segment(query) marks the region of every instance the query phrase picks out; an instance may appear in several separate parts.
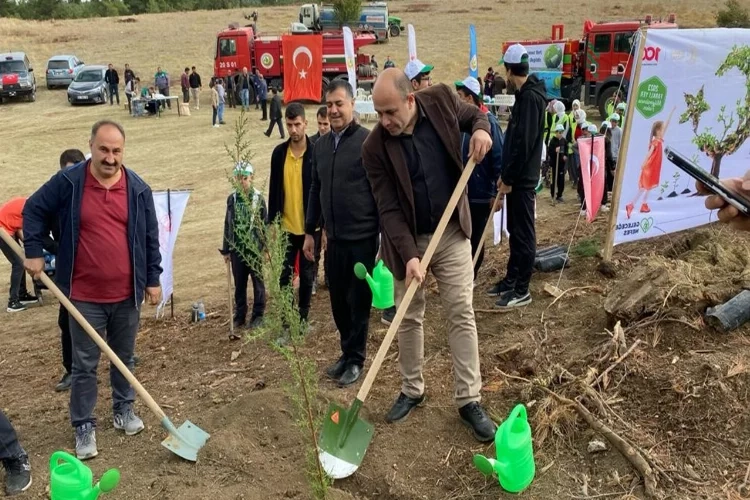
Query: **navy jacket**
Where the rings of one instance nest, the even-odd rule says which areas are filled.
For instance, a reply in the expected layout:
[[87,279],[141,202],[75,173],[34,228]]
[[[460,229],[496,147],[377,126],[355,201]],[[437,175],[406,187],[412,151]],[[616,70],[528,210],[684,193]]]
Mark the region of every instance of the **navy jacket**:
[[[25,253],[27,258],[43,258],[43,240],[50,232],[50,222],[56,213],[60,222],[59,250],[56,256],[56,284],[66,296],[70,297],[71,284],[79,231],[81,202],[89,161],[84,161],[57,173],[26,200],[23,212],[23,228]],[[160,286],[161,262],[158,227],[151,188],[134,172],[126,168],[129,218],[127,227],[130,255],[133,263],[134,299],[135,306],[139,308],[143,301],[146,287]]]
[[[487,117],[490,124],[492,143],[492,148],[485,156],[482,162],[476,166],[468,183],[468,197],[470,203],[488,203],[496,197],[497,193],[497,181],[500,176],[502,169],[502,157],[504,136],[498,121],[494,115],[487,113]],[[463,132],[462,137],[462,154],[464,165],[468,160],[469,146],[471,135]]]

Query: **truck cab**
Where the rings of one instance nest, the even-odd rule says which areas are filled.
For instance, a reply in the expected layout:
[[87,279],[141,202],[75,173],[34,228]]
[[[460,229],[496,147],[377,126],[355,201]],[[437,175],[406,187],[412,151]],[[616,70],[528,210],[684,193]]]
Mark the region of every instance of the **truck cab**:
[[[357,21],[348,25],[353,31],[361,33],[373,33],[378,43],[386,43],[390,35],[396,36],[401,33],[400,19],[389,16],[387,3],[382,1],[363,2]],[[341,29],[340,24],[336,18],[333,4],[303,4],[299,10],[298,21],[308,29],[316,32],[325,31],[336,31]]]

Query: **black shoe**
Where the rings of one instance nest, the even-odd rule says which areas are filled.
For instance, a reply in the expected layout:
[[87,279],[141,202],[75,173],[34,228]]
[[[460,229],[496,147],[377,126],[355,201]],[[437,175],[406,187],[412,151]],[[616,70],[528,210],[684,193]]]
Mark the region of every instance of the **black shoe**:
[[264,134],[265,136],[270,138],[270,133],[266,132],[264,132]]
[[356,364],[350,364],[341,376],[338,382],[339,387],[345,387],[350,385],[356,382],[360,378],[362,371],[362,367]]
[[63,392],[69,390],[71,386],[72,380],[72,374],[67,371],[62,377],[58,383],[55,387],[55,392]]
[[263,317],[262,315],[260,316],[253,316],[247,326],[248,329],[253,329],[262,326],[263,322]]
[[396,401],[386,416],[386,422],[393,423],[403,421],[415,407],[421,406],[425,400],[425,396],[424,394],[418,398],[411,398],[402,393],[400,393]]
[[24,293],[19,295],[19,302],[24,305],[32,304],[38,302],[38,297],[30,294],[27,292]]
[[502,295],[500,299],[496,302],[496,306],[502,310],[510,310],[516,308],[525,306],[531,303],[532,299],[528,290],[525,294],[521,294],[515,291],[511,292],[508,292]]
[[396,307],[394,306],[383,311],[381,318],[381,323],[385,324],[386,325],[390,325],[394,319],[396,314]]
[[339,380],[346,370],[347,368],[346,361],[342,356],[337,362],[326,369],[326,375],[330,378],[335,380]]
[[562,196],[560,196],[556,198],[556,202],[559,203],[564,203],[564,200]]
[[26,310],[26,306],[24,305],[19,301],[18,300],[12,301],[9,300],[8,303],[6,311],[11,313],[18,312]]
[[487,295],[495,297],[496,296],[500,296],[510,291],[514,290],[515,283],[509,283],[504,280],[499,282],[489,290],[487,291]]
[[7,496],[15,496],[27,490],[32,485],[31,469],[28,456],[25,454],[20,457],[15,459],[6,459],[3,464],[6,471],[5,490]]
[[488,442],[494,439],[497,428],[496,424],[492,421],[480,404],[476,402],[472,402],[465,405],[459,409],[459,414],[462,422],[470,428],[475,438],[481,442]]
[[234,319],[233,321],[233,325],[235,329],[243,327],[244,323],[244,319],[240,320],[241,319]]

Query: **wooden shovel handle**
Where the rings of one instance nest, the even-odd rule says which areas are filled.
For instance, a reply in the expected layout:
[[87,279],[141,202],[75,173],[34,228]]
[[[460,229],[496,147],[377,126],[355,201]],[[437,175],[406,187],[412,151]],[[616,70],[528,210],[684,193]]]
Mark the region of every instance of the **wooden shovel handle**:
[[502,200],[502,194],[498,193],[495,199],[486,224],[483,231],[481,238],[473,259],[472,265],[475,267],[482,249],[487,233],[489,229],[492,225],[494,221],[494,217],[495,209],[499,204]]
[[[69,313],[87,333],[102,351],[117,368],[133,387],[152,412],[159,418],[160,422],[166,417],[165,413],[132,373],[112,350],[104,340],[46,274],[42,271],[39,278],[58,299],[63,306],[67,309]],[[21,247],[8,235],[6,231],[0,228],[0,237],[19,257],[23,261],[25,257],[24,253]]]
[[229,313],[230,321],[230,335],[234,335],[234,321],[233,317],[234,311],[233,305],[232,286],[232,277],[231,264],[230,260],[227,260],[226,263],[227,274],[228,292]]
[[[413,279],[400,303],[393,320],[370,367],[357,396],[358,400],[364,402],[369,392],[408,308],[420,284]],[[423,275],[426,275],[427,269],[460,198],[464,191],[475,166],[475,161],[470,158],[466,165],[448,202],[435,231],[420,262],[420,269]]]

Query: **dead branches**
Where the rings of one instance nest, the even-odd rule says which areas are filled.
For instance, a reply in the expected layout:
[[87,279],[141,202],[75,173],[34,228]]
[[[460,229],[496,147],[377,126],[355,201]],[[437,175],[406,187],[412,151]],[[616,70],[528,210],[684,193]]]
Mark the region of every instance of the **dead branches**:
[[622,355],[611,365],[600,374],[595,381],[595,385],[598,385],[603,382],[603,387],[606,388],[608,384],[608,380],[606,378],[611,371],[616,367],[627,357],[628,357],[641,342],[641,340],[637,339],[626,352]]

